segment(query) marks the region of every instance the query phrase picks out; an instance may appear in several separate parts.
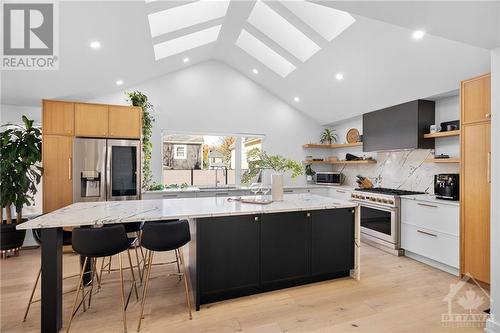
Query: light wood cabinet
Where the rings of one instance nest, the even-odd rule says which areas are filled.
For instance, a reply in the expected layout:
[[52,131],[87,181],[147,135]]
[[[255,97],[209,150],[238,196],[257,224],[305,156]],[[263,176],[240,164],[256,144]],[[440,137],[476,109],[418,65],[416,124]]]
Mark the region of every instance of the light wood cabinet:
[[461,125],[461,168],[460,191],[461,213],[461,274],[469,273],[477,280],[487,283],[490,283],[490,198],[491,176],[491,124],[488,116],[490,103],[485,100],[490,98],[489,83],[489,75],[481,76],[479,81],[475,79],[462,82],[462,119],[469,120]]
[[43,108],[42,119],[43,125],[42,129],[44,134],[55,135],[63,135],[74,136],[74,112],[75,104],[70,102],[43,100]]
[[139,139],[141,136],[141,129],[142,131],[141,120],[142,111],[140,107],[119,106],[109,106],[108,121],[109,127],[108,133],[109,137],[118,138],[128,138]]
[[472,122],[487,120],[491,118],[491,74],[487,74],[468,80],[461,82],[461,93],[462,115],[462,124],[466,124]]
[[77,103],[75,106],[75,135],[82,137],[108,137],[108,105],[92,104],[83,104]]
[[69,136],[49,135],[44,134],[42,147],[43,157],[42,161],[44,170],[43,179],[43,213],[45,214],[73,203],[72,190],[72,163],[73,137]]

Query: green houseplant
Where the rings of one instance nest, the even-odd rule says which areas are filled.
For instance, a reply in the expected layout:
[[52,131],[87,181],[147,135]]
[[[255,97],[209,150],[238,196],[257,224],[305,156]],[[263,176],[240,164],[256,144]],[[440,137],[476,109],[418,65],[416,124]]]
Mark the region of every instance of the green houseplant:
[[[8,124],[3,126],[0,135],[0,154],[1,158],[0,167],[0,203],[2,208],[2,212],[0,216],[2,223],[1,236],[1,249],[6,250],[20,247],[24,240],[25,230],[19,231],[15,229],[15,224],[23,222],[22,211],[23,207],[32,205],[34,202],[34,196],[37,191],[36,185],[39,184],[43,170],[40,164],[42,143],[40,129],[33,126],[33,120],[29,120],[26,116],[21,117],[25,126]],[[12,214],[12,205],[15,209],[16,213],[16,221],[13,223]],[[6,213],[6,220],[3,219],[3,212],[4,208]]]
[[139,91],[134,91],[132,92],[126,93],[129,101],[134,106],[141,107],[142,111],[142,182],[142,188],[147,189],[151,186],[152,180],[151,160],[152,150],[152,142],[151,140],[153,124],[155,120],[153,114],[154,110],[154,106],[148,101],[148,97]]
[[283,173],[290,171],[292,179],[294,179],[304,173],[304,169],[302,164],[278,155],[270,155],[258,148],[253,148],[247,152],[248,169],[242,174],[242,183],[248,184],[260,174],[264,170],[271,170],[275,172],[272,175],[272,195],[273,201],[283,201]]
[[306,181],[311,182],[313,181],[313,178],[316,173],[312,168],[311,164],[307,164],[305,168]]
[[320,143],[324,144],[328,143],[329,144],[336,142],[338,137],[334,130],[327,128],[325,128],[321,134],[320,139]]

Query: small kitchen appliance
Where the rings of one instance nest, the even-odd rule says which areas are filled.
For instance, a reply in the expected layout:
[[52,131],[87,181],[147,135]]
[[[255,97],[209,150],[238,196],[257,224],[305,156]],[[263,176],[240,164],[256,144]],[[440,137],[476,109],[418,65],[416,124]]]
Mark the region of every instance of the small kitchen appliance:
[[343,180],[343,176],[341,172],[317,172],[316,175],[316,184],[323,185],[341,185]]
[[459,174],[438,174],[434,176],[434,191],[436,198],[441,199],[457,201],[459,200]]

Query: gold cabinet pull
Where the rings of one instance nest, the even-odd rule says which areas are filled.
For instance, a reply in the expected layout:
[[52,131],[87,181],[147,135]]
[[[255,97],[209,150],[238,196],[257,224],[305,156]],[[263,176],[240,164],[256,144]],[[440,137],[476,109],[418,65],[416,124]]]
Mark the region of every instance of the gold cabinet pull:
[[68,179],[71,180],[72,180],[72,159],[70,156],[68,159]]
[[417,229],[417,232],[423,234],[434,237],[438,237],[436,236],[438,235],[434,234],[420,230]]
[[433,208],[437,208],[437,206],[429,204],[422,203],[418,202],[417,204],[421,206],[429,207]]
[[488,152],[487,159],[487,179],[488,183],[491,183],[491,152]]
[[491,113],[488,113],[484,116],[486,116],[486,118],[491,118]]

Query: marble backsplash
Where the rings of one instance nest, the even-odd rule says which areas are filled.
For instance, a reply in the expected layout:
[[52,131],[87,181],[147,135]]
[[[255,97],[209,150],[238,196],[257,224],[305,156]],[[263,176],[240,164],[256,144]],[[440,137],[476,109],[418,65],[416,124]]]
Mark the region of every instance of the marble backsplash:
[[433,189],[434,175],[441,173],[459,173],[460,168],[458,163],[436,163],[426,162],[424,161],[432,156],[432,150],[417,149],[415,150],[393,151],[375,153],[372,157],[378,160],[376,164],[345,165],[344,167],[338,168],[335,171],[342,171],[345,177],[344,185],[357,186],[356,181],[356,176],[361,175],[369,178],[376,186],[426,192],[433,195]]

